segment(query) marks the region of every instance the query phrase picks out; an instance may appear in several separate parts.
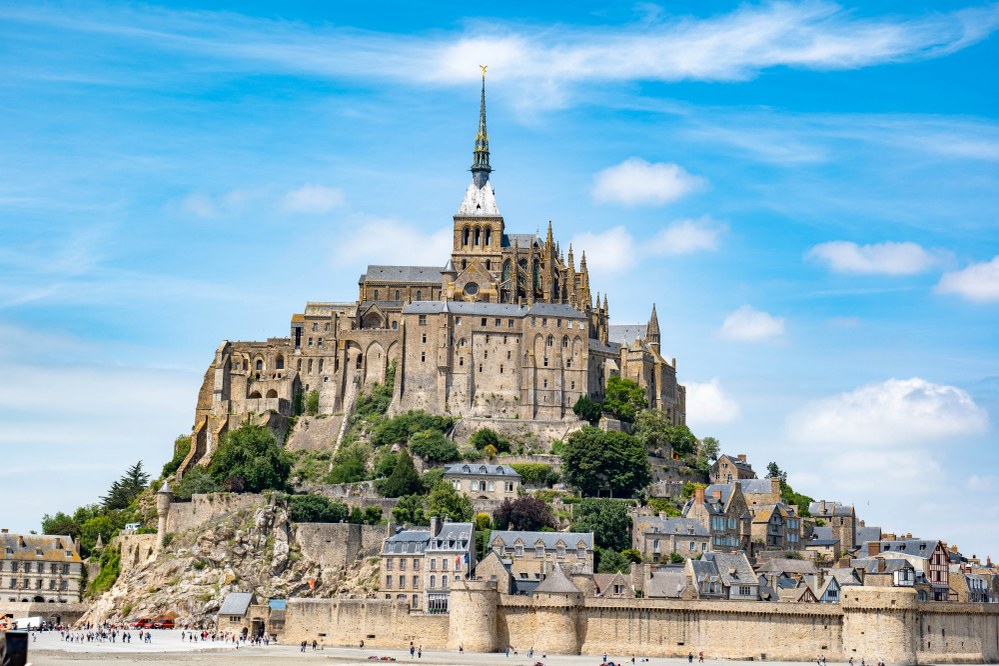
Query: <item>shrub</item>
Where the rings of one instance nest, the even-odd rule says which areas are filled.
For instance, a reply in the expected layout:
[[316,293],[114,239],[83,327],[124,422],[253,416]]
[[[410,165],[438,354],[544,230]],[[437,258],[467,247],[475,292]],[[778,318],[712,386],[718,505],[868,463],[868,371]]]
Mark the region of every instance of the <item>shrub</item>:
[[432,463],[445,463],[457,461],[461,458],[458,449],[454,442],[448,439],[444,433],[438,430],[427,429],[416,433],[410,437],[410,449],[417,455]]
[[558,482],[560,478],[558,473],[554,471],[551,465],[540,463],[518,463],[510,465],[521,477],[521,482],[527,484],[542,486],[551,486]]
[[593,400],[584,394],[576,402],[573,406],[573,412],[581,419],[586,421],[595,426],[598,423],[602,413],[602,407],[600,403]]
[[342,445],[335,458],[333,467],[326,479],[328,483],[353,483],[367,479],[367,462],[370,451],[369,447],[361,442],[355,442],[347,445]]
[[87,595],[92,598],[96,598],[111,588],[117,580],[120,574],[121,560],[120,548],[107,547],[102,553],[99,560],[100,568],[98,575],[94,578],[87,590]]
[[305,397],[305,413],[310,416],[316,416],[319,411],[320,395],[318,390],[310,390]]
[[551,509],[543,500],[530,496],[525,496],[513,500],[505,499],[494,514],[496,528],[503,530],[509,529],[523,531],[535,531],[545,527],[555,527],[556,521]]
[[598,573],[625,573],[629,571],[630,567],[630,563],[628,559],[618,552],[611,549],[603,548],[598,547],[595,551],[596,569]]
[[272,432],[267,427],[244,424],[240,429],[226,433],[208,468],[210,474],[216,482],[236,492],[258,492],[269,489],[285,490],[291,467],[290,458],[281,446],[277,444]]
[[[469,439],[469,444],[477,450],[484,451],[486,446],[492,446],[496,452],[511,452],[510,442],[502,437],[496,432],[490,428],[482,427],[473,432]],[[494,454],[489,457],[495,457],[495,452]]]
[[322,495],[317,494],[291,495],[288,501],[290,518],[294,522],[327,523],[338,523],[346,519],[349,513],[348,507],[342,502],[332,500]]
[[193,494],[199,494],[215,492],[221,489],[219,485],[205,467],[198,466],[194,466],[184,475],[180,482],[173,487],[174,499],[178,501],[186,501],[190,500]]
[[191,436],[178,436],[174,443],[174,451],[172,459],[164,464],[161,474],[163,478],[173,475],[177,470],[190,451],[191,447]]
[[421,410],[419,411],[411,411],[383,421],[376,426],[371,434],[370,441],[377,446],[407,443],[414,434],[429,430],[446,434],[454,424],[455,419],[450,417],[431,415]]
[[378,490],[386,497],[395,498],[420,492],[422,488],[421,479],[408,452],[403,450],[396,457],[397,462],[394,466],[391,476],[378,483]]
[[394,522],[407,525],[426,525],[428,521],[426,520],[424,498],[418,495],[409,495],[400,498],[392,511],[392,518]]

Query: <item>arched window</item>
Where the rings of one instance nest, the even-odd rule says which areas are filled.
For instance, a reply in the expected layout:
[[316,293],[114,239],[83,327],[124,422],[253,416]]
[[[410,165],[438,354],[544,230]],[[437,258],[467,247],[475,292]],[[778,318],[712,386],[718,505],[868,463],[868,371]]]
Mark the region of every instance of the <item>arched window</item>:
[[546,346],[551,347],[553,347],[554,341],[554,337],[550,334],[547,338],[546,342]]
[[276,359],[276,369],[280,370],[285,368],[284,367],[284,360],[283,356],[279,355]]
[[363,354],[359,353],[356,360],[356,368],[359,368],[358,369],[362,367],[363,359]]
[[421,290],[417,290],[416,295],[416,299],[414,300],[421,301],[422,299],[422,292]]
[[474,245],[479,246],[481,239],[481,230],[478,226],[474,230]]
[[257,359],[255,364],[256,370],[260,371],[264,369],[263,362],[261,359]]
[[485,233],[485,240],[484,244],[487,246],[491,246],[492,242],[491,243],[492,240],[491,235],[492,237],[492,232],[491,228],[486,228]]
[[278,394],[276,390],[275,389],[271,389],[267,391],[266,396],[268,398],[277,398]]
[[463,228],[462,237],[462,242],[466,247],[469,243],[470,237],[470,230],[467,226]]

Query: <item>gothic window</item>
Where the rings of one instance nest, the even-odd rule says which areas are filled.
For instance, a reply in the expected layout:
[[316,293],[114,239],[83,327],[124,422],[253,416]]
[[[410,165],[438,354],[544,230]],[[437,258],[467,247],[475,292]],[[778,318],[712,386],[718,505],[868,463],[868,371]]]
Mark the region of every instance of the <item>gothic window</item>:
[[[485,243],[483,243],[487,246],[491,246],[491,238],[492,232],[491,228],[487,228],[485,231]],[[487,269],[488,267],[488,261],[487,263]]]
[[356,360],[356,368],[360,369],[362,366],[363,359],[363,355],[359,353]]
[[259,370],[263,370],[263,361],[259,359],[257,360],[256,361],[256,370],[261,371]]
[[465,226],[463,230],[462,235],[462,244],[466,246],[469,244],[469,238],[470,232],[469,227]]
[[486,259],[486,270],[491,270],[491,260]]
[[474,230],[474,245],[479,247],[481,239],[481,230],[478,226]]
[[283,356],[279,355],[276,359],[276,369],[280,370],[285,368],[284,367],[284,360]]
[[502,273],[502,281],[504,284],[507,283],[511,280],[511,264],[510,260],[506,260],[503,264]]
[[540,269],[539,263],[536,259],[533,264],[533,287],[536,292],[541,290]]
[[374,289],[373,294],[373,300],[379,300],[379,291],[378,289]]

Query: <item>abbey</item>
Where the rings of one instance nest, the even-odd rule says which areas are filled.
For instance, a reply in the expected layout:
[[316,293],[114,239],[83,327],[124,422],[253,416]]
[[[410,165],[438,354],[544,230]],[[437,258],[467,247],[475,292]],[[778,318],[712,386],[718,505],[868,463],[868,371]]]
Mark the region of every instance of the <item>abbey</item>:
[[490,182],[491,166],[486,120],[485,78],[483,74],[478,130],[475,137],[471,181],[453,219],[453,248],[443,267],[371,265],[359,279],[359,295],[355,302],[309,302],[302,313],[291,316],[290,336],[259,342],[223,342],[218,348],[199,393],[191,451],[180,472],[208,459],[222,434],[248,419],[266,422],[280,432],[300,395],[316,391],[319,397],[319,412],[345,422],[358,395],[394,371],[391,413],[415,409],[456,416],[537,421],[577,421],[571,408],[582,395],[600,400],[608,377],[618,374],[643,386],[650,406],[664,411],[676,424],[685,422],[685,389],[677,381],[675,359],[668,361],[662,356],[659,323],[654,305],[646,326],[610,326],[608,298],[592,295],[585,251],[577,264],[571,245],[566,253],[554,239],[550,221],[545,235],[508,233]]

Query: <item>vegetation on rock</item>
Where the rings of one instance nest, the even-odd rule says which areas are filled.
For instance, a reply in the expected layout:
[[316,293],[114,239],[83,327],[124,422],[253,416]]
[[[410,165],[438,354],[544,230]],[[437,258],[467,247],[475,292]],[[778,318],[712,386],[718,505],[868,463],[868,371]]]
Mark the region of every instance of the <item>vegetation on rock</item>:
[[605,432],[590,426],[572,433],[565,445],[561,456],[563,475],[568,484],[578,489],[583,496],[594,496],[603,492],[618,496],[629,497],[650,483],[652,478],[645,448],[635,437],[623,432]]

